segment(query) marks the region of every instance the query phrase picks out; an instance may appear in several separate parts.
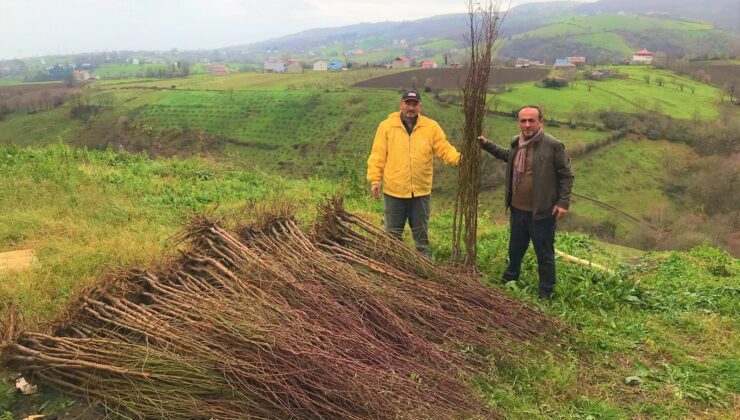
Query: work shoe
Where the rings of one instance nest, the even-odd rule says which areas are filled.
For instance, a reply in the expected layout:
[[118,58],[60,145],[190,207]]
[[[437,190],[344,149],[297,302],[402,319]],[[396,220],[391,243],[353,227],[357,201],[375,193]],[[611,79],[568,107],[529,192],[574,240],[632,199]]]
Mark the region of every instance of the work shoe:
[[540,290],[538,294],[538,297],[543,300],[551,300],[552,298],[552,292],[550,291],[546,291]]

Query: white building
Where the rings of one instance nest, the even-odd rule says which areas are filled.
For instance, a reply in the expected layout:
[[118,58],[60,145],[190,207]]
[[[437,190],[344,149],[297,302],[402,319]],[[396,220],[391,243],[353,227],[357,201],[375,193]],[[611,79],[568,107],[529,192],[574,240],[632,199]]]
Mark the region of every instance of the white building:
[[326,61],[320,60],[313,64],[313,70],[316,71],[327,71],[328,69],[328,65]]
[[653,53],[645,49],[643,49],[635,52],[631,61],[631,64],[640,64],[651,65],[653,58]]

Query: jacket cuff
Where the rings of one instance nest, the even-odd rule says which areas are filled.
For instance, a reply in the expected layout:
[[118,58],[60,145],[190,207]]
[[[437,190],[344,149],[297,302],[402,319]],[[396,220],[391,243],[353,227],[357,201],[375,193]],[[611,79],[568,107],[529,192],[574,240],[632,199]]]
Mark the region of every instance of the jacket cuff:
[[561,208],[566,209],[564,210],[569,210],[569,202],[558,202],[556,205]]

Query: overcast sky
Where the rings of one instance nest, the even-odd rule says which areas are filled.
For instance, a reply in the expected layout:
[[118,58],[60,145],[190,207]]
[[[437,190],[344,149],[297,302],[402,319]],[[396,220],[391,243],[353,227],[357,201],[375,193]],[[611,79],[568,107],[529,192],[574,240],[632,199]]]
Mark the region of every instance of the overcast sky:
[[[109,50],[154,50],[216,48],[250,43],[293,33],[310,28],[339,26],[363,22],[397,21],[417,19],[442,14],[466,12],[465,0],[225,0],[0,0],[0,59]],[[513,5],[532,2],[536,0],[512,0]]]

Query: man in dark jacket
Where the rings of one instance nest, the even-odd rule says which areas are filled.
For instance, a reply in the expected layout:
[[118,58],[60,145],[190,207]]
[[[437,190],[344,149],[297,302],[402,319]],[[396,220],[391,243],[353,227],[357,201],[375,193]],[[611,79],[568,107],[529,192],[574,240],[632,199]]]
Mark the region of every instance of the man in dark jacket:
[[539,297],[546,299],[550,299],[556,280],[554,253],[554,245],[556,221],[568,213],[574,176],[570,168],[570,161],[561,142],[543,131],[543,117],[541,109],[536,106],[525,106],[518,112],[520,134],[514,138],[509,149],[499,146],[482,136],[478,138],[482,148],[506,163],[506,187],[505,202],[511,213],[510,219],[509,264],[503,276],[504,281],[518,280],[522,261],[531,239],[537,257],[539,280]]

